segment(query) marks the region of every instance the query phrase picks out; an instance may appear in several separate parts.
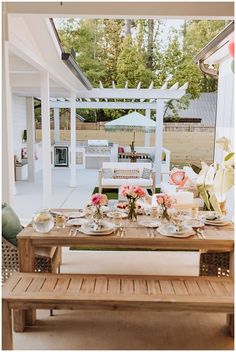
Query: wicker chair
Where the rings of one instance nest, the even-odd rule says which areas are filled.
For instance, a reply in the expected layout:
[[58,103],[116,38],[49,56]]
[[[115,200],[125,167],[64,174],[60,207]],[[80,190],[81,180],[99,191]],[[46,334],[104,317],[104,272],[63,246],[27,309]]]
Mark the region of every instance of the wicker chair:
[[200,255],[200,270],[199,275],[202,276],[219,276],[217,277],[225,276],[229,276],[230,270],[229,271],[230,265],[230,253],[228,252],[202,252]]
[[[53,273],[60,272],[61,256],[61,247],[42,247],[40,248],[36,248],[35,253],[35,272],[44,272]],[[12,244],[2,237],[2,283],[5,283],[12,273],[19,270],[19,263],[18,248]]]

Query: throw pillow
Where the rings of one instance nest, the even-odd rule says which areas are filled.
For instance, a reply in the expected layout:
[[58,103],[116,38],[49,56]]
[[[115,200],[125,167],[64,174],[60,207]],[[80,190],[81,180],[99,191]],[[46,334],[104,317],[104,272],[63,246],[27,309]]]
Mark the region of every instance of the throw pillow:
[[113,178],[113,169],[109,168],[104,168],[103,171],[103,176],[105,179],[109,178]]
[[10,206],[3,202],[2,207],[2,236],[8,241],[14,245],[17,246],[17,241],[16,237],[18,233],[22,230],[22,227],[18,217]]
[[127,170],[119,169],[115,169],[114,172],[114,178],[117,179],[128,179],[139,178],[139,170],[137,169]]
[[182,187],[183,187],[186,182],[187,182],[188,178],[185,173],[185,171],[175,168],[171,171],[169,179],[169,182],[170,184],[175,185]]
[[141,178],[146,179],[150,179],[151,174],[152,170],[148,168],[143,168],[143,169],[142,173]]
[[121,154],[119,153],[124,153],[124,148],[119,146],[118,149],[118,153]]

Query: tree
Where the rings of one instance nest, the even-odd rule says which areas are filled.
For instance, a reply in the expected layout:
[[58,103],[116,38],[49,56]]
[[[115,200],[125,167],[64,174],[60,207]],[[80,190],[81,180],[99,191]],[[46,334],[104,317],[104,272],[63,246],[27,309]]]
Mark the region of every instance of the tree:
[[124,87],[126,81],[128,81],[130,87],[136,87],[140,80],[142,83],[142,85],[148,87],[154,75],[152,71],[147,69],[145,65],[145,61],[142,52],[140,53],[136,44],[133,43],[131,36],[127,36],[123,41],[121,51],[118,59],[117,66],[117,80],[119,87]]
[[[183,31],[183,51],[184,55],[188,58],[188,68],[190,71],[196,67],[195,63],[189,64],[191,59],[193,62],[193,57],[211,40],[227,25],[228,21],[220,20],[194,20],[190,21],[184,22]],[[201,92],[213,92],[217,90],[217,77],[210,77],[206,75],[201,74],[199,78],[200,84],[200,88]]]

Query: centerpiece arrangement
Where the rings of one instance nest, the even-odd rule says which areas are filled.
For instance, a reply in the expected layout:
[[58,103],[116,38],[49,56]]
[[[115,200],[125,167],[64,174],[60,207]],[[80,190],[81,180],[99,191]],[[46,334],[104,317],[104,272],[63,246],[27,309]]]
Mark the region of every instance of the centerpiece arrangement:
[[160,216],[162,221],[167,220],[165,221],[170,221],[170,217],[171,218],[169,213],[168,210],[169,209],[172,207],[173,203],[173,199],[169,196],[166,194],[161,194],[156,196],[156,199],[160,209]]
[[220,163],[215,163],[208,165],[202,161],[201,164],[202,168],[198,176],[197,180],[197,184],[201,198],[203,199],[205,206],[206,210],[212,210],[216,211],[220,215],[226,215],[226,201],[227,193],[231,190],[234,185],[234,154],[230,147],[230,142],[227,138],[223,137],[216,141],[216,145],[223,151],[223,161]]
[[95,207],[94,208],[93,219],[96,225],[99,226],[103,217],[102,206],[103,206],[107,205],[108,201],[108,199],[106,195],[105,194],[95,193],[97,194],[93,194],[91,198],[91,205]]
[[128,219],[131,221],[136,221],[137,219],[137,214],[136,209],[137,209],[136,205],[136,201],[140,198],[142,198],[146,196],[145,192],[141,187],[137,186],[132,186],[126,185],[128,186],[122,186],[121,191],[122,196],[126,197],[128,201]]

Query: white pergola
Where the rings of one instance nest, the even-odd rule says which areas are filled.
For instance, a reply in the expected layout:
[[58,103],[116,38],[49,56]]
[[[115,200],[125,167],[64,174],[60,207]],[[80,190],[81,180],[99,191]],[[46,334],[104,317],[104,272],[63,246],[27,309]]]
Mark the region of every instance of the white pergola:
[[[100,88],[95,88],[85,91],[86,90],[77,91],[76,96],[75,96],[69,100],[64,98],[50,99],[50,107],[54,109],[55,140],[58,141],[59,132],[58,128],[59,124],[58,120],[60,108],[71,108],[71,185],[73,188],[76,184],[76,165],[75,161],[76,149],[76,136],[74,116],[76,112],[72,112],[74,108],[79,109],[142,109],[146,110],[146,117],[150,118],[152,109],[156,111],[155,151],[155,157],[154,168],[156,172],[156,178],[157,185],[160,185],[161,179],[162,148],[163,134],[163,118],[165,105],[168,100],[173,99],[179,99],[185,95],[189,83],[186,83],[180,87],[177,82],[168,89],[168,82],[166,82],[159,88],[155,88],[152,81],[148,89],[141,88],[141,83],[140,81],[136,89],[132,88],[128,88],[128,82],[126,82],[125,88],[116,88],[114,82],[112,82],[112,88],[103,88],[102,82],[100,82]],[[149,134],[146,134],[145,139],[146,147],[149,143]],[[116,99],[123,99],[123,101],[116,101]]]

